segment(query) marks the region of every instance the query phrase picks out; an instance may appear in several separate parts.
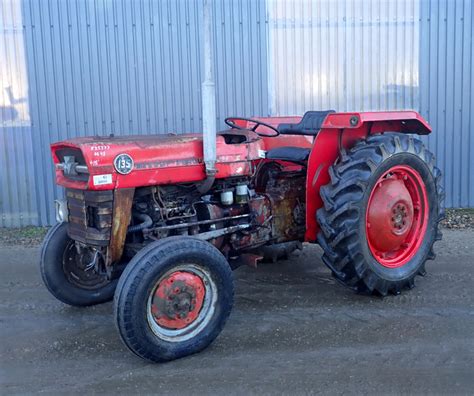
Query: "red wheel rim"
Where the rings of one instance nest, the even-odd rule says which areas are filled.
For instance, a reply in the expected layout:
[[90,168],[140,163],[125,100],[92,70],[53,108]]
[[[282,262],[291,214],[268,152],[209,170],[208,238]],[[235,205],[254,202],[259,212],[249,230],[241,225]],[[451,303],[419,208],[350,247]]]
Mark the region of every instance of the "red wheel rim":
[[151,303],[151,314],[158,325],[168,329],[182,329],[188,326],[196,320],[203,305],[205,297],[206,291],[203,280],[196,274],[184,271],[176,271],[161,279],[154,293]]
[[400,268],[410,261],[416,253],[421,245],[427,228],[429,207],[425,185],[419,173],[410,167],[403,165],[398,165],[391,168],[378,179],[370,195],[366,215],[366,231],[368,246],[374,258],[383,266],[389,268]]

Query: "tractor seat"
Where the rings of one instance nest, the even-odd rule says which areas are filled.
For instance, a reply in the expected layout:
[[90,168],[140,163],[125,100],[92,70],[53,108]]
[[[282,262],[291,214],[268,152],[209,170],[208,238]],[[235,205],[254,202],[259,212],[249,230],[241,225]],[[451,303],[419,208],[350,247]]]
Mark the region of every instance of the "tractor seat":
[[295,147],[288,146],[284,147],[277,147],[270,150],[265,154],[267,159],[287,161],[297,163],[302,163],[304,164],[307,160],[309,156],[311,149],[307,148]]
[[304,135],[315,136],[319,131],[324,121],[329,114],[336,112],[333,110],[327,110],[325,111],[307,111],[302,118],[299,123],[295,124],[282,123],[278,125],[278,129],[280,134],[289,135]]

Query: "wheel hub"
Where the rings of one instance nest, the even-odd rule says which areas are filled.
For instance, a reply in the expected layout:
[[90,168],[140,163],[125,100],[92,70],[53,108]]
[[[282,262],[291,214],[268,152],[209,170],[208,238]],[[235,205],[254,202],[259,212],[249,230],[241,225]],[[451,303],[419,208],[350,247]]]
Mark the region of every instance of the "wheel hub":
[[403,242],[406,235],[412,225],[413,217],[413,203],[408,190],[402,180],[389,178],[379,182],[373,195],[368,210],[368,217],[369,237],[375,249],[382,252],[387,252],[399,248]]
[[154,294],[152,301],[151,310],[154,320],[161,326],[171,329],[181,329],[192,323],[198,316],[203,304],[205,295],[205,287],[203,281],[198,275],[182,271],[178,271],[172,273],[165,278],[161,280]]
[[392,232],[396,234],[400,234],[404,233],[411,223],[410,219],[407,219],[409,211],[413,209],[407,207],[404,202],[400,202],[393,207],[392,210],[393,215],[391,219],[392,227]]
[[63,270],[66,277],[70,283],[82,289],[91,290],[96,290],[106,285],[109,281],[105,273],[101,273],[97,272],[95,266],[90,268],[90,263],[93,261],[95,253],[91,252],[91,250],[86,248],[82,249],[79,252],[76,248],[74,241],[71,240],[66,247],[63,256]]
[[379,263],[390,268],[396,268],[405,264],[416,252],[421,243],[426,227],[428,205],[423,180],[413,169],[403,165],[398,165],[391,169],[378,179],[371,193],[368,204],[366,218],[366,227],[368,243],[370,250]]

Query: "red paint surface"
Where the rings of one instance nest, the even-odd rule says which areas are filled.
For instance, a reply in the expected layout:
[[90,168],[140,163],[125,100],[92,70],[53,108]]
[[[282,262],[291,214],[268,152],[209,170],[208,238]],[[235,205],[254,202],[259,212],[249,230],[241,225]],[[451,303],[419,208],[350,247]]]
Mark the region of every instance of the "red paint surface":
[[[328,168],[335,162],[339,155],[339,137],[342,133],[341,146],[346,150],[351,148],[357,140],[365,138],[369,135],[387,131],[407,133],[428,134],[432,131],[427,122],[415,111],[400,111],[398,112],[376,112],[354,113],[330,113],[324,122],[322,128],[316,137],[308,162],[306,200],[306,241],[314,242],[320,229],[316,219],[316,211],[324,205],[319,194],[320,188],[330,182]],[[355,126],[351,126],[350,119],[354,116],[358,117],[358,122]]]
[[[186,327],[196,320],[203,305],[205,296],[205,287],[201,278],[197,275],[189,272],[181,271],[177,271],[172,273],[164,279],[161,280],[155,292],[151,308],[154,319],[160,326],[172,329],[181,329]],[[181,300],[188,304],[184,309],[177,309],[181,314],[177,314],[172,317],[169,316],[169,311],[165,308],[167,304],[178,304]]]
[[[82,151],[91,176],[88,183],[74,181],[64,176],[62,171],[56,170],[57,183],[65,187],[95,190],[103,190],[185,182],[201,181],[205,179],[205,170],[203,160],[203,146],[201,134],[178,135],[133,136],[125,137],[94,137],[78,138],[52,145],[54,163],[60,162],[54,152],[61,147],[77,147]],[[216,178],[222,178],[250,175],[253,171],[254,162],[260,159],[259,150],[263,149],[263,142],[254,132],[244,132],[249,142],[240,144],[226,144],[223,136],[217,136],[217,161],[216,165],[217,173]],[[124,175],[119,174],[114,170],[113,162],[116,156],[123,153],[129,154],[134,159],[134,168],[130,174]],[[102,175],[112,173],[112,184],[96,186],[93,183],[93,175]]]
[[[222,136],[217,135],[217,178],[225,178],[235,176],[247,176],[252,174],[255,166],[261,160],[260,151],[282,146],[313,147],[308,162],[307,184],[306,241],[315,241],[319,228],[315,216],[317,209],[323,206],[318,192],[321,187],[329,182],[328,167],[334,163],[339,154],[339,137],[342,132],[341,146],[348,150],[359,139],[364,138],[368,135],[389,131],[423,134],[431,133],[431,129],[425,120],[415,111],[392,111],[390,112],[368,112],[330,113],[323,123],[322,128],[315,138],[310,136],[283,135],[276,137],[260,137],[250,131],[244,131],[248,139],[248,143],[234,144],[226,144]],[[63,146],[79,148],[83,153],[91,175],[89,182],[73,181],[64,177],[62,171],[56,170],[57,183],[65,187],[98,190],[201,181],[205,179],[205,170],[203,162],[203,146],[201,134],[136,136],[111,138],[95,137],[78,138],[52,145],[54,163],[59,163],[54,151]],[[119,175],[113,167],[113,159],[120,153],[128,153],[135,161],[135,168],[129,175]],[[254,117],[276,127],[281,123],[298,123],[302,117]],[[110,185],[94,186],[92,175],[112,174],[112,181]],[[357,122],[352,126],[351,119],[355,117]],[[106,150],[99,149],[106,146]]]
[[[366,223],[367,241],[372,254],[377,261],[382,265],[389,268],[399,268],[409,262],[417,252],[423,240],[427,228],[429,207],[425,185],[420,175],[413,169],[407,166],[399,165],[392,168],[379,178],[370,195],[366,217]],[[396,219],[400,214],[404,223],[396,225]]]

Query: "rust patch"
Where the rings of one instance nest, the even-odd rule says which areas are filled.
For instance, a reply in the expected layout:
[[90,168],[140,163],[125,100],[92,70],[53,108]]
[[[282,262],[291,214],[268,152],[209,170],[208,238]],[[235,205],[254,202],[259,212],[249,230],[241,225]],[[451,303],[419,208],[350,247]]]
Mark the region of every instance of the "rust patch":
[[69,212],[68,235],[73,239],[88,245],[99,246],[107,246],[109,242],[112,223],[112,215],[113,191],[89,191],[66,189],[66,196],[68,204]]
[[126,237],[128,225],[129,225],[131,217],[131,210],[135,188],[130,188],[128,189],[116,189],[114,192],[113,215],[112,228],[110,243],[107,252],[106,266],[109,266],[120,259],[122,255]]
[[277,243],[302,239],[304,235],[305,229],[305,173],[281,172],[277,174],[270,172],[269,179],[266,186],[265,193],[271,202],[272,214],[272,235]]

